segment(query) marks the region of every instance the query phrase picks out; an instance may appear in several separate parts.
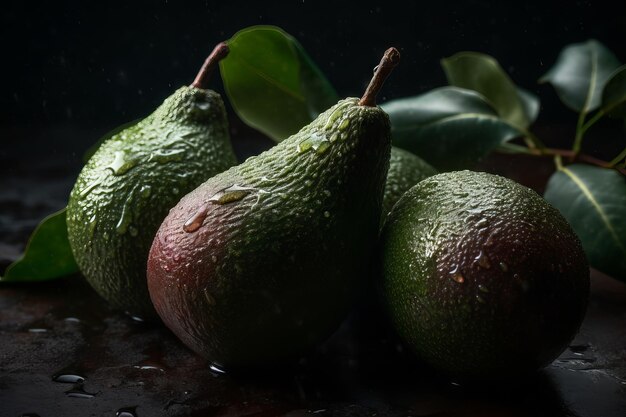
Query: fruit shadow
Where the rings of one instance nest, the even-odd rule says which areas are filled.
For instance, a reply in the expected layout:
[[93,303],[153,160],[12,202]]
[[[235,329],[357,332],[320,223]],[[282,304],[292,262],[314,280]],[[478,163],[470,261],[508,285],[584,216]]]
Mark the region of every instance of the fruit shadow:
[[271,364],[244,372],[235,370],[229,371],[227,377],[241,384],[260,386],[280,391],[287,395],[291,403],[312,409],[319,408],[331,403],[355,404],[366,409],[392,415],[396,412],[408,412],[412,415],[427,416],[568,416],[576,415],[567,407],[550,375],[543,371],[524,376],[513,376],[496,380],[464,380],[441,374],[419,360],[405,345],[389,325],[378,307],[369,303],[362,303],[329,339],[298,359],[283,364]]

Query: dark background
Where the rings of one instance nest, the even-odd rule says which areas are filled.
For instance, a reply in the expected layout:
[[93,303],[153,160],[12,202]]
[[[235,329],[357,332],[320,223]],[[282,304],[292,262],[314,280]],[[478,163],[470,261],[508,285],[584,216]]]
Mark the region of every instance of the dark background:
[[[141,2],[127,1],[52,1],[47,6],[26,1],[0,5],[0,75],[0,271],[19,256],[30,233],[42,217],[64,206],[87,148],[112,127],[147,115],[181,84],[189,84],[212,46],[251,24],[278,24],[298,39],[342,95],[360,95],[384,49],[393,44],[402,51],[402,62],[385,86],[383,97],[388,99],[417,94],[446,83],[438,60],[461,50],[476,50],[494,55],[517,83],[540,95],[544,108],[533,130],[547,142],[571,140],[577,115],[563,107],[550,87],[535,82],[553,64],[563,45],[595,37],[626,63],[626,1],[614,0],[611,5],[582,1],[555,2],[489,1],[394,3],[291,1],[278,5],[265,2]],[[289,411],[293,417],[322,412],[314,415],[582,416],[623,416],[626,409],[624,351],[624,285],[595,273],[587,318],[579,335],[557,361],[531,381],[510,381],[481,392],[436,377],[416,364],[407,350],[381,335],[368,323],[363,332],[345,327],[292,376],[262,374],[256,383],[213,378],[205,362],[191,353],[161,326],[146,327],[110,310],[82,280],[70,279],[32,286],[2,285],[0,299],[0,372],[0,415],[16,415],[31,411],[43,416],[111,415],[138,404],[137,415],[277,415]],[[488,167],[539,189],[553,168],[550,160],[534,158]],[[272,142],[244,126],[230,111],[233,142],[240,157],[268,147]],[[625,144],[621,123],[604,121],[592,130],[585,143],[587,152],[598,152],[599,144],[611,142],[618,152]],[[63,371],[86,376],[85,390],[97,395],[92,399],[68,397],[72,385],[51,382],[51,376]],[[222,90],[218,76],[211,88]]]
[[[1,121],[3,126],[44,126],[69,123],[82,126],[114,126],[149,113],[178,86],[190,83],[203,60],[217,42],[228,38],[238,30],[258,23],[279,25],[299,40],[342,95],[359,95],[384,49],[392,44],[401,50],[404,60],[383,92],[387,99],[416,94],[446,83],[438,60],[461,50],[481,51],[495,56],[518,84],[540,93],[545,103],[545,117],[566,119],[573,115],[561,109],[548,86],[537,86],[536,81],[554,62],[564,44],[596,38],[609,47],[622,61],[626,61],[626,2],[567,1],[563,3],[522,1],[406,2],[321,2],[305,1],[268,2],[204,1],[200,2],[164,1],[50,2],[42,6],[25,1],[2,12],[3,82]],[[219,79],[211,87],[221,89]]]
[[[361,94],[383,50],[392,45],[400,49],[403,61],[383,88],[382,100],[418,94],[447,83],[438,61],[461,50],[474,50],[494,55],[515,82],[540,95],[543,108],[534,130],[546,143],[571,143],[577,115],[560,104],[550,85],[538,85],[536,80],[548,70],[564,45],[596,37],[626,63],[626,1],[600,2],[583,1],[553,2],[506,1],[354,2],[285,1],[279,3],[222,1],[160,1],[122,1],[93,2],[85,1],[34,3],[26,1],[3,4],[0,23],[2,91],[0,102],[0,270],[19,255],[28,235],[42,217],[64,206],[82,162],[82,155],[102,134],[119,125],[149,114],[180,85],[189,84],[212,47],[246,26],[273,23],[295,36],[343,96]],[[271,146],[271,141],[241,123],[230,110],[231,131],[236,152],[243,158]],[[610,128],[609,133],[594,127],[585,143],[587,152],[601,152],[600,144],[608,144],[608,159],[624,147],[622,125],[614,121],[599,124]],[[211,87],[222,92],[220,77],[214,77]]]

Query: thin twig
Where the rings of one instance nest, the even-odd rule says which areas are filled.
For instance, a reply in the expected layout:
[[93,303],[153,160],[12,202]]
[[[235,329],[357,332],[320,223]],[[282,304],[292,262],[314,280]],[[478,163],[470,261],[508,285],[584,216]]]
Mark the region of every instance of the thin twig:
[[229,46],[224,42],[220,42],[214,49],[211,53],[206,59],[191,86],[197,88],[205,88],[208,81],[210,75],[213,71],[215,67],[219,62],[219,61],[229,54]]
[[618,164],[618,163],[626,158],[626,148],[625,148],[620,152],[621,153],[617,156],[610,162],[609,163],[610,166],[614,166]]
[[605,115],[604,109],[600,109],[597,113],[586,122],[583,125],[581,129],[583,134],[592,126]]
[[540,151],[533,149],[530,150],[532,155],[551,157],[558,156],[569,159],[572,162],[578,161],[583,162],[600,167],[610,169],[614,169],[626,176],[626,169],[614,166],[611,162],[608,162],[586,154],[567,149],[546,148]]
[[364,106],[372,107],[376,106],[376,97],[386,79],[398,63],[400,58],[400,52],[395,48],[392,47],[386,50],[379,64],[376,68],[375,72],[370,82],[358,104]]
[[579,153],[581,149],[582,143],[582,141],[584,133],[582,128],[584,124],[585,114],[586,113],[582,112],[580,114],[577,122],[575,138],[572,149],[575,155]]

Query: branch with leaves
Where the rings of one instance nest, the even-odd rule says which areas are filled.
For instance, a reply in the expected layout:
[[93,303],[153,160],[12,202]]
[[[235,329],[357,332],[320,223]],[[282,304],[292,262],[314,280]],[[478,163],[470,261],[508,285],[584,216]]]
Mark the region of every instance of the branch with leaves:
[[[515,85],[494,57],[474,52],[462,52],[445,59],[441,63],[450,85],[418,95],[388,102],[380,106],[390,115],[394,145],[413,152],[441,170],[472,168],[478,160],[494,150],[556,159],[555,172],[547,183],[545,198],[562,212],[578,234],[593,267],[626,281],[626,148],[608,162],[582,152],[585,133],[606,116],[626,119],[626,70],[612,53],[598,41],[592,40],[583,43],[565,46],[554,66],[540,81],[552,83],[565,105],[579,113],[576,132],[571,149],[557,149],[548,146],[529,129],[539,114],[540,101],[534,94]],[[268,116],[263,112],[310,114],[309,120],[337,97],[331,86],[295,39],[276,28],[258,27],[244,30],[231,39],[231,56],[222,62],[222,75],[229,98],[242,120],[278,141],[299,129],[303,123],[296,119],[291,123]],[[273,57],[263,56],[255,65],[242,69],[237,63],[248,59],[254,44],[265,44],[271,39],[280,39],[280,57],[291,72],[270,65]],[[284,96],[266,109],[255,105],[267,91]],[[259,81],[258,89],[250,90],[243,79],[253,72]],[[510,143],[520,137],[525,145]],[[296,110],[292,107],[294,97],[299,98]]]
[[[529,129],[539,114],[540,104],[538,97],[515,84],[493,57],[475,52],[461,52],[440,62],[450,85],[413,96],[387,102],[380,106],[390,115],[394,145],[415,153],[442,171],[472,168],[479,159],[494,151],[524,154],[555,159],[555,171],[547,183],[545,198],[562,212],[579,236],[592,266],[626,282],[626,147],[610,161],[604,161],[583,152],[585,134],[604,117],[626,118],[626,69],[609,50],[596,40],[565,46],[552,69],[539,81],[551,83],[565,105],[579,113],[576,132],[571,149],[556,149],[548,146]],[[233,108],[244,122],[278,142],[297,131],[338,100],[338,96],[334,88],[296,39],[279,28],[270,26],[255,26],[240,31],[227,41],[230,53],[220,64],[220,72],[228,98]],[[6,270],[3,281],[31,281],[53,279],[76,271],[65,228],[65,210],[45,219],[31,237],[25,255]],[[522,138],[522,145],[510,142]]]

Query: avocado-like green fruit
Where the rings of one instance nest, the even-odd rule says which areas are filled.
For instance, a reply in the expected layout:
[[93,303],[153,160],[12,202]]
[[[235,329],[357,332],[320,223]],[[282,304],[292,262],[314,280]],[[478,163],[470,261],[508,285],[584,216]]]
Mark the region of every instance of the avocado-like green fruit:
[[148,260],[148,284],[153,303],[162,320],[186,345],[215,363],[227,368],[252,366],[290,357],[326,337],[339,326],[351,306],[377,239],[384,182],[387,172],[390,148],[390,127],[387,115],[379,108],[358,105],[357,99],[350,98],[341,101],[300,131],[269,150],[212,178],[184,197],[165,219],[156,235]]
[[293,358],[334,331],[345,317],[355,300],[378,237],[383,190],[388,168],[391,138],[389,118],[375,103],[376,94],[399,59],[398,50],[391,48],[386,51],[362,99],[347,98],[318,116],[313,122],[271,149],[215,176],[184,197],[165,219],[155,237],[149,256],[147,273],[150,296],[161,319],[186,345],[218,366],[232,369],[261,365]]
[[155,233],[169,209],[175,205],[183,195],[192,190],[208,178],[236,164],[236,159],[230,142],[224,105],[218,93],[195,87],[181,87],[148,117],[114,135],[102,144],[82,170],[70,195],[67,211],[68,236],[74,256],[82,273],[94,289],[114,307],[143,318],[156,317],[148,292],[146,281],[146,264],[150,247]]
[[392,146],[390,156],[390,163],[383,196],[383,221],[388,215],[395,204],[406,191],[424,179],[433,175],[437,174],[437,170],[425,161],[412,153],[396,147]]
[[505,178],[485,173],[462,171],[441,174],[425,179],[406,193],[394,207],[385,225],[381,239],[382,297],[395,328],[406,342],[423,360],[441,371],[461,377],[496,377],[530,372],[550,363],[565,349],[578,330],[585,313],[589,289],[589,267],[579,240],[561,214],[533,191]]

